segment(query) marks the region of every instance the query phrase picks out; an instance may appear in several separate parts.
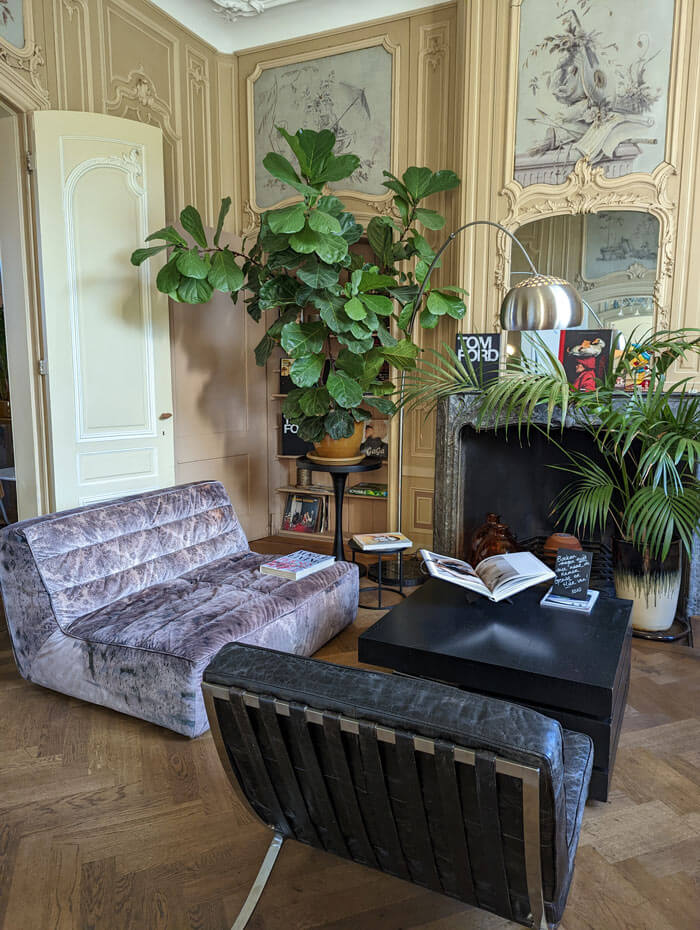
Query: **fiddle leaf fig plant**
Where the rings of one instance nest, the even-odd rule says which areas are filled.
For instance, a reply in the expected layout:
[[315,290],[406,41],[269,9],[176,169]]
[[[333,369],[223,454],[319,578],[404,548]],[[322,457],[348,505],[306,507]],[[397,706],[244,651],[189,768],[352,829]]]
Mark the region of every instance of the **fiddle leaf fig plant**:
[[[415,299],[435,253],[420,229],[439,230],[446,222],[439,213],[422,205],[428,196],[457,187],[460,179],[452,171],[410,166],[400,179],[385,170],[384,186],[393,193],[393,214],[374,217],[365,230],[328,187],[349,178],[361,164],[356,154],[337,154],[334,132],[302,129],[293,134],[279,127],[297,166],[278,152],[269,152],[262,162],[267,171],[302,197],[299,201],[263,213],[255,242],[241,252],[219,242],[231,199],[222,200],[215,234],[210,245],[198,210],[188,205],[179,216],[189,241],[170,225],[146,238],[163,244],[136,250],[130,259],[135,266],[170,248],[168,259],[157,275],[156,287],[175,301],[192,304],[208,303],[216,289],[230,294],[235,302],[243,289],[246,310],[257,323],[268,312],[275,315],[255,349],[256,364],[264,366],[276,346],[294,360],[290,372],[293,387],[281,409],[306,441],[319,442],[326,434],[335,439],[351,436],[357,422],[370,418],[372,409],[388,415],[395,413],[394,384],[379,377],[385,362],[399,370],[414,369],[419,351],[410,334]],[[433,329],[444,315],[459,319],[466,313],[461,289],[426,287],[427,302],[419,317],[421,326]],[[350,249],[365,236],[374,256],[371,260]]]

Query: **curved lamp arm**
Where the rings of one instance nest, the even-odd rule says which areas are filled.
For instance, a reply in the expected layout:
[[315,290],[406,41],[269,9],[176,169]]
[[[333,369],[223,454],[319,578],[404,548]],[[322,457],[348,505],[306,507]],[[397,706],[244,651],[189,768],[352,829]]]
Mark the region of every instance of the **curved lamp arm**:
[[407,332],[411,333],[413,324],[431,275],[442,255],[457,236],[459,234],[469,228],[479,225],[485,225],[493,227],[503,232],[514,242],[518,245],[528,263],[533,274],[537,275],[538,273],[529,255],[523,245],[517,237],[501,224],[486,220],[475,220],[462,225],[452,232],[438,250],[433,259],[424,278],[414,302],[413,310]]
[[[518,245],[528,263],[533,274],[538,273],[531,259],[523,245],[516,236],[502,225],[493,221],[483,220],[475,220],[462,225],[452,232],[438,250],[432,261],[424,278],[414,302],[413,311],[406,331],[410,335],[417,314],[429,279],[443,253],[460,233],[469,228],[479,225],[485,225],[493,227],[503,232],[514,242]],[[402,525],[403,445],[405,408],[401,402],[399,413],[398,463],[397,530],[401,532]],[[405,387],[405,371],[402,371],[399,398],[402,403]]]

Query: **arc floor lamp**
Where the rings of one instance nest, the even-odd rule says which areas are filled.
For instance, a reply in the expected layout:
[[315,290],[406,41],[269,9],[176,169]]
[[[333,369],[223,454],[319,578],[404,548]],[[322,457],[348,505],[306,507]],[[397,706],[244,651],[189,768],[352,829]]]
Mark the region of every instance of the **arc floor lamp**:
[[[540,274],[522,243],[513,233],[497,222],[479,219],[468,222],[452,232],[436,252],[416,297],[407,333],[412,332],[415,319],[420,310],[425,290],[431,275],[443,254],[460,234],[469,228],[484,225],[500,230],[518,246],[527,261],[531,272],[508,291],[501,305],[500,312],[501,325],[504,330],[519,331],[562,329],[580,325],[583,319],[584,304],[576,289],[566,280],[550,275]],[[402,403],[399,410],[397,531],[402,531],[403,501],[403,454],[405,409]],[[404,585],[418,584],[424,580],[417,561],[406,559],[404,563]],[[384,580],[389,585],[398,584],[398,566],[394,563],[387,563],[383,569]],[[404,396],[405,372],[401,372],[400,399]],[[376,568],[372,565],[369,570],[370,578],[375,576]]]

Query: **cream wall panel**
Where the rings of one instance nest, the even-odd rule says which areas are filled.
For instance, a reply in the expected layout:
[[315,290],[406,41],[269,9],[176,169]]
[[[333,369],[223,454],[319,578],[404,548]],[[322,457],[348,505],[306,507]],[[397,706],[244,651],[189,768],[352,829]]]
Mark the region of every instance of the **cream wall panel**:
[[71,109],[89,112],[95,110],[95,101],[92,50],[91,13],[87,0],[54,0],[53,5],[55,58],[57,74],[56,102],[59,109]]

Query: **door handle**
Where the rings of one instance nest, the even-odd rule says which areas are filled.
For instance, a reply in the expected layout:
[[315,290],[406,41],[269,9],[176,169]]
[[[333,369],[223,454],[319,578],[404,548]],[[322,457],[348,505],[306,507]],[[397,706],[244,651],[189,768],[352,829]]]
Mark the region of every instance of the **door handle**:
[[165,412],[160,414],[159,419],[162,420],[166,420],[172,418],[173,414],[170,412]]

